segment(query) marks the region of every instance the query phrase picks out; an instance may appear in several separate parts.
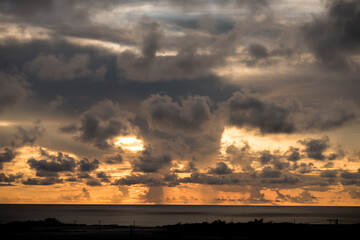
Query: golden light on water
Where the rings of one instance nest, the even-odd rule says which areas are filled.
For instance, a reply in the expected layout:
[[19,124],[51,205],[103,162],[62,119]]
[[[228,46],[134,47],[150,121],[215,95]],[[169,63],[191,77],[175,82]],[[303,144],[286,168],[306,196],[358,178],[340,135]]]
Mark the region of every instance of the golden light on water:
[[144,148],[143,141],[140,139],[135,138],[137,137],[119,137],[115,139],[115,145],[120,146],[121,148],[135,152],[138,151],[142,151]]

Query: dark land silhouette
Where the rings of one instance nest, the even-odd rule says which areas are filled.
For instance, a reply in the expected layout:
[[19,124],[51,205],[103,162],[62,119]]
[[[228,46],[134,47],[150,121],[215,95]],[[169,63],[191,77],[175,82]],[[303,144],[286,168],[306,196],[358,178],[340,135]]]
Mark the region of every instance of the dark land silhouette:
[[298,224],[285,222],[281,223],[264,222],[263,219],[259,219],[245,223],[229,223],[219,220],[209,223],[205,222],[199,223],[167,225],[155,227],[141,227],[132,225],[128,226],[110,225],[101,225],[99,221],[98,225],[74,224],[63,223],[54,218],[48,218],[42,221],[36,221],[12,222],[0,224],[0,228],[2,239],[46,240],[47,239],[56,240],[65,239],[69,240],[73,239],[92,240],[123,239],[180,239],[244,239],[254,240],[263,239],[293,239],[297,240],[322,239],[358,239],[359,236],[360,224],[340,224],[335,219],[327,224]]

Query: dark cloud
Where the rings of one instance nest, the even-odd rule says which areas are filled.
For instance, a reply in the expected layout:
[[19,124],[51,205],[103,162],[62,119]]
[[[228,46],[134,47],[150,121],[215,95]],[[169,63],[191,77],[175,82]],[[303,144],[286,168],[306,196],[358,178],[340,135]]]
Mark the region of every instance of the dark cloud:
[[304,107],[303,104],[296,99],[289,99],[282,104],[269,100],[262,99],[261,97],[247,91],[234,93],[232,97],[221,108],[225,109],[225,113],[228,117],[229,124],[239,127],[258,128],[262,134],[271,133],[289,133],[313,130],[327,130],[342,126],[356,119],[357,115],[354,108],[350,108],[343,102],[335,102],[329,109],[323,110]]
[[203,173],[192,173],[190,177],[185,177],[181,179],[179,179],[179,182],[184,183],[195,183],[207,185],[237,185],[241,183],[240,177],[232,174],[227,176],[226,175],[216,176],[210,175]]
[[2,12],[23,15],[30,15],[40,13],[45,13],[53,8],[53,1],[45,0],[39,0],[33,1],[31,4],[29,1],[23,0],[2,0],[2,4],[5,6],[1,8]]
[[107,157],[106,159],[106,163],[111,164],[115,164],[124,162],[123,161],[123,157],[119,154],[116,155]]
[[272,163],[275,168],[280,170],[284,170],[289,168],[290,167],[290,163],[288,161],[284,161],[279,158],[280,157],[276,157],[274,158]]
[[243,171],[252,171],[254,170],[252,166],[251,165],[253,160],[250,154],[250,147],[248,143],[249,142],[243,142],[244,144],[243,146],[238,148],[233,145],[228,146],[226,150],[227,155],[229,155],[231,160],[233,164],[239,164],[241,167]]
[[59,130],[64,133],[76,133],[78,129],[77,125],[74,123],[70,123],[70,124],[60,127]]
[[337,178],[338,174],[338,171],[336,170],[325,170],[321,171],[321,172],[320,176],[326,178]]
[[277,133],[281,132],[286,133],[290,133],[295,131],[295,126],[290,116],[291,111],[298,109],[298,104],[295,102],[290,103],[287,105],[281,105],[274,102],[269,102],[265,101],[254,95],[248,94],[249,93],[236,92],[227,102],[227,106],[229,113],[229,123],[236,126],[241,127],[249,127],[258,128],[263,133]]
[[295,169],[299,171],[299,173],[303,174],[310,173],[312,172],[314,168],[314,164],[312,163],[307,163],[309,164],[303,163],[301,163],[300,166],[298,166],[296,165]]
[[101,124],[100,120],[94,116],[90,114],[85,113],[82,117],[80,122],[80,126],[78,129],[80,133],[78,137],[82,142],[91,142],[97,147],[101,149],[106,149],[111,146],[107,139],[120,135],[121,132],[126,132],[127,128],[121,121],[111,120],[105,124]]
[[208,171],[209,174],[222,175],[230,174],[234,171],[230,168],[229,168],[227,164],[223,162],[219,162],[217,163],[215,168],[210,168]]
[[87,181],[86,184],[86,185],[95,187],[96,186],[102,186],[101,182],[97,179],[91,179]]
[[111,176],[105,172],[97,172],[96,175],[96,177],[100,179],[101,182],[110,182]]
[[292,161],[296,161],[301,159],[301,156],[299,150],[301,149],[290,146],[288,151],[285,153],[286,155],[287,160]]
[[138,174],[134,175],[129,175],[125,177],[119,179],[112,183],[114,185],[125,185],[127,186],[140,184],[150,186],[162,186],[165,184],[163,180],[161,178],[157,177],[147,174]]
[[269,55],[267,48],[265,46],[258,44],[252,44],[248,47],[248,51],[251,57],[254,58],[254,61],[267,58]]
[[38,160],[34,158],[30,158],[27,162],[29,165],[31,169],[35,169],[36,171],[36,175],[39,176],[57,176],[59,172],[72,172],[75,170],[76,164],[74,158],[70,157],[69,155],[58,152],[57,156],[53,155],[49,155],[48,154],[47,159]]
[[22,180],[22,184],[27,185],[52,185],[60,183],[64,182],[63,181],[62,179],[48,177],[46,178],[29,178],[23,181]]
[[17,126],[16,129],[16,133],[13,138],[13,140],[11,144],[16,147],[20,147],[26,145],[34,145],[36,140],[40,137],[42,137],[46,132],[46,131],[43,127],[40,120],[37,120],[33,125],[33,126],[29,128],[25,128],[21,126]]
[[18,73],[12,74],[5,73],[1,71],[0,72],[0,115],[3,111],[3,110],[9,106],[15,105],[15,104],[24,100],[32,94],[32,92],[30,89],[30,84],[28,83],[23,75]]
[[86,54],[75,54],[72,58],[66,59],[62,56],[58,57],[54,55],[43,55],[41,54],[31,61],[27,62],[24,66],[24,71],[34,76],[39,79],[43,80],[52,81],[50,80],[59,81],[67,81],[76,79],[87,78],[91,78],[97,75],[93,72],[87,68],[90,60],[90,56]]
[[91,179],[92,178],[89,174],[88,172],[78,172],[77,175],[78,178],[83,179]]
[[60,2],[60,3],[54,0],[37,0],[30,3],[25,0],[3,0],[0,12],[8,16],[12,16],[13,21],[23,21],[43,26],[46,26],[45,22],[52,27],[70,24],[77,25],[89,21],[91,16],[98,10],[105,10],[115,6],[118,4],[126,3],[128,1],[107,1],[91,0],[86,2],[82,1],[75,1],[65,0]]
[[152,157],[164,159],[159,162],[166,162],[170,159],[163,156],[168,156],[172,159],[201,162],[213,157],[217,154],[220,148],[221,135],[223,131],[224,127],[221,123],[216,114],[211,112],[210,100],[208,97],[196,96],[188,96],[187,98],[177,99],[176,100],[166,95],[162,96],[158,95],[152,95],[142,103],[141,107],[142,111],[143,122],[140,128],[140,132],[145,145],[150,144],[152,149]]
[[[262,184],[270,184],[269,187],[273,185],[273,186],[286,185],[294,185],[298,184],[301,180],[296,176],[291,174],[286,174],[279,178],[275,177],[273,178],[266,178],[262,180],[261,181]],[[275,171],[274,175],[278,174],[275,169]],[[269,172],[270,176],[274,173]]]
[[360,185],[360,170],[359,168],[357,172],[344,171],[340,174],[341,182],[344,185]]
[[78,182],[79,180],[75,177],[69,177],[63,180],[67,181],[65,182]]
[[88,111],[84,112],[81,116],[78,124],[74,123],[61,127],[60,130],[65,133],[72,133],[76,132],[79,134],[75,137],[82,142],[91,143],[95,146],[100,149],[108,149],[114,145],[108,141],[115,137],[122,135],[127,135],[131,133],[133,127],[132,126],[128,119],[129,116],[127,111],[123,110],[119,105],[111,101],[106,99],[106,100],[101,101],[93,106]]
[[272,160],[273,156],[270,152],[269,150],[266,150],[262,151],[259,159],[261,164],[264,165],[268,163]]
[[[212,69],[225,63],[226,57],[233,54],[238,37],[238,34],[235,30],[228,33],[215,36],[215,40],[207,36],[194,31],[186,33],[184,37],[180,37],[173,40],[171,45],[175,44],[176,55],[158,56],[155,54],[164,48],[161,43],[162,34],[158,22],[148,17],[143,17],[140,21],[140,33],[142,31],[141,56],[132,51],[126,51],[119,55],[117,62],[120,73],[128,79],[145,82],[154,81],[182,79],[193,79],[212,75]],[[198,53],[205,47],[210,50],[205,53]],[[145,26],[146,30],[142,30]]]
[[300,143],[305,146],[304,152],[306,153],[308,157],[317,160],[325,160],[326,157],[325,156],[323,153],[329,148],[329,138],[326,136],[324,136],[324,137],[320,139],[316,139],[308,138],[303,140],[299,140],[299,144]]
[[336,152],[332,153],[328,156],[328,160],[330,160],[330,161],[344,158],[346,154],[345,150],[342,148],[340,147],[342,146],[338,146],[338,148]]
[[82,158],[78,163],[78,170],[82,172],[90,172],[95,170],[99,167],[100,163],[99,160],[95,159],[92,161],[90,161],[86,158]]
[[3,169],[3,163],[7,162],[11,162],[16,156],[16,154],[17,154],[15,150],[10,148],[5,147],[5,149],[4,147],[1,153],[0,151],[0,169]]
[[0,169],[4,168],[3,167],[3,163],[6,162],[10,162],[15,158],[17,154],[16,149],[23,146],[28,145],[33,146],[38,138],[43,136],[46,132],[42,125],[40,120],[37,120],[32,127],[25,128],[21,126],[17,126],[16,129],[16,133],[12,138],[10,142],[10,146],[8,147],[4,147],[2,151],[0,153]]
[[274,169],[268,166],[262,169],[262,174],[260,175],[264,178],[279,178],[281,175],[281,171],[277,170],[279,169]]
[[317,59],[326,67],[333,70],[345,70],[349,68],[352,63],[350,57],[359,52],[360,48],[360,17],[359,13],[360,9],[360,3],[356,0],[336,0],[332,1],[327,1],[327,10],[324,16],[314,18],[311,22],[303,26],[301,30],[304,36],[304,40]]
[[188,173],[195,172],[199,169],[197,169],[195,163],[193,162],[188,162],[185,166],[184,168],[178,169],[174,169],[173,172],[176,173]]
[[181,134],[184,132],[187,134],[194,134],[205,131],[211,119],[210,102],[210,98],[198,96],[188,97],[187,99],[183,99],[179,102],[174,102],[170,96],[153,95],[146,99],[142,104],[144,114],[149,123],[150,128],[163,132],[171,134]]
[[16,182],[17,180],[22,178],[24,174],[22,173],[17,173],[16,175],[12,174],[7,175],[4,173],[0,173],[0,182],[4,182],[9,183]]
[[156,172],[162,168],[170,165],[172,158],[168,155],[162,155],[158,156],[154,155],[153,151],[151,147],[152,146],[147,146],[146,148],[138,158],[132,162],[133,168],[134,171],[139,172],[149,173]]

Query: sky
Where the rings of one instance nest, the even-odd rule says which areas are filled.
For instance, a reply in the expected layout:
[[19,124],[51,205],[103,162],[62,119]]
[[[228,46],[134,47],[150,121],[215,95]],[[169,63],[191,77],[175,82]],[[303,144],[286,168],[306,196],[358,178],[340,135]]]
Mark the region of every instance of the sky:
[[157,0],[102,0],[33,0],[0,0],[0,203],[83,204],[207,204],[246,205],[307,205],[360,206],[360,2],[356,0]]

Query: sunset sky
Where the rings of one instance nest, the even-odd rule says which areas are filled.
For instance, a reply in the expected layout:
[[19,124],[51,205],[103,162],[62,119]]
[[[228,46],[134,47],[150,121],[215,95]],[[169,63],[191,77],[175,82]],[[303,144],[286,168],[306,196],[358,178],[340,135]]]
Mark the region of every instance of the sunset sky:
[[0,0],[0,203],[129,204],[220,204],[243,205],[360,205],[360,0],[136,0],[57,0]]

